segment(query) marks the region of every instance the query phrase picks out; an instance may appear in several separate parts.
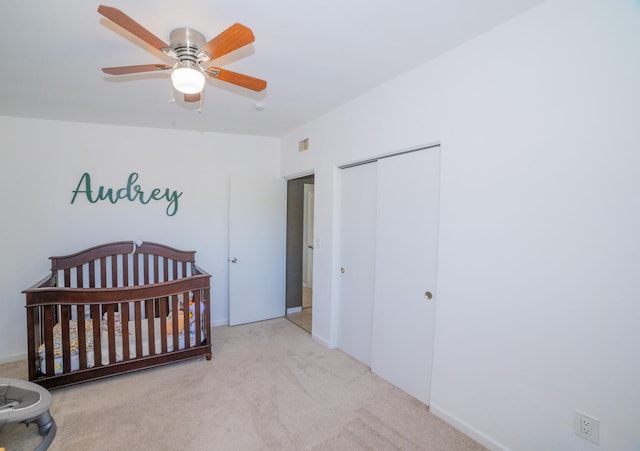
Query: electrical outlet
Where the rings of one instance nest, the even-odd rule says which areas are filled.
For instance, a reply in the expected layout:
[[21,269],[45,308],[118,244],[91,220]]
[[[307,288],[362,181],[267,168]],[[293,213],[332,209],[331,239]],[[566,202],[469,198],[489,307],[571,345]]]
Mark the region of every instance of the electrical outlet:
[[575,433],[579,436],[596,444],[599,444],[599,420],[577,410],[575,413],[575,422],[574,420]]

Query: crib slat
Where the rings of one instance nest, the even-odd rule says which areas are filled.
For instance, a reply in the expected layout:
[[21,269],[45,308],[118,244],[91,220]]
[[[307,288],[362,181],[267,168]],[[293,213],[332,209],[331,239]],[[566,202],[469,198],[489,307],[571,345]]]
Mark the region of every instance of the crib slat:
[[90,309],[91,313],[91,317],[93,322],[93,332],[94,354],[94,365],[97,367],[102,365],[102,361],[101,332],[101,328],[100,321],[101,317],[100,306],[98,305],[91,305]]
[[136,286],[140,285],[139,280],[139,255],[141,254],[134,254],[132,259],[133,263],[133,285]]
[[172,300],[172,305],[171,309],[172,315],[172,327],[173,349],[174,351],[178,350],[179,346],[179,316],[178,299],[176,295],[171,296]]
[[95,288],[96,286],[96,282],[95,284],[96,279],[95,274],[95,260],[93,260],[88,263],[89,279],[89,287],[91,288]]
[[30,294],[27,294],[27,306],[26,310],[27,320],[27,330],[28,352],[28,362],[29,380],[31,381],[35,379],[37,371],[36,370],[36,363],[38,359],[36,359],[36,341],[35,337],[36,331],[36,318],[35,307],[28,307]]
[[211,319],[210,315],[211,305],[209,302],[210,298],[210,288],[205,288],[203,291],[203,301],[210,304],[205,305],[204,317],[203,326],[204,324],[206,344],[211,345]]
[[148,339],[149,355],[151,356],[155,354],[155,338],[154,315],[154,300],[149,298],[146,302],[146,311],[148,326]]
[[201,295],[200,290],[195,290],[194,293],[193,300],[195,305],[194,306],[195,311],[194,315],[195,321],[195,329],[194,327],[195,336],[194,345],[197,346],[201,345],[202,340],[201,339],[201,315],[200,313],[201,309],[200,304],[201,306]]
[[100,283],[101,288],[105,288],[107,285],[107,274],[106,261],[106,257],[102,257],[101,259],[100,257],[100,277],[101,285]]
[[77,282],[77,287],[80,288],[84,287],[83,280],[84,275],[82,265],[75,267],[76,272]]
[[148,254],[143,254],[140,255],[142,255],[144,282],[142,282],[146,285],[149,284],[149,261]]
[[120,310],[122,323],[122,331],[123,353],[123,361],[128,361],[130,358],[130,353],[129,330],[129,304],[130,303],[126,302],[121,304]]
[[167,298],[160,298],[159,301],[159,312],[160,324],[161,346],[161,352],[166,354],[168,345],[167,344],[167,320],[166,322],[167,314],[167,302],[168,302]]
[[79,360],[79,368],[82,370],[87,368],[87,341],[86,332],[85,309],[85,305],[78,305],[76,310],[78,330]]
[[190,299],[189,301],[190,296],[189,292],[182,293],[183,297],[184,321],[184,330],[183,334],[184,340],[184,349],[190,349],[190,329],[191,325],[190,310]]
[[54,323],[53,310],[53,306],[43,306],[44,319],[43,330],[44,330],[45,346],[46,374],[49,375],[54,375],[54,351],[53,328]]
[[62,338],[62,353],[63,373],[67,373],[71,372],[71,351],[70,328],[70,322],[69,305],[61,305],[60,308],[61,340]]
[[129,263],[128,254],[122,254],[122,266],[123,286],[125,287],[129,286]]
[[153,257],[154,278],[151,283],[158,283],[160,278],[159,275],[159,261],[158,256],[154,254]]
[[141,311],[141,301],[136,301],[134,309],[135,317],[135,326],[136,348],[136,357],[138,358],[142,357],[142,333],[141,326],[142,322]]
[[109,351],[109,363],[116,363],[116,332],[115,327],[114,308],[114,304],[110,304],[106,307],[107,313],[107,326]]

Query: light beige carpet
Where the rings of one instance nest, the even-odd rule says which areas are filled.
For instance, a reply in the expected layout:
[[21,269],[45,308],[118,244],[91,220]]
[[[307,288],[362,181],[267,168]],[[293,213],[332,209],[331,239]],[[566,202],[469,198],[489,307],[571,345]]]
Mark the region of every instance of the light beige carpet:
[[[217,327],[213,329],[214,358],[210,361],[199,359],[52,391],[53,401],[51,412],[59,428],[51,450],[324,450],[480,450],[481,446],[429,413],[427,407],[370,372],[368,368],[338,350],[329,350],[313,341],[307,332],[283,318],[235,327]],[[8,451],[33,449],[40,441],[36,427],[17,424],[5,427],[0,436],[0,447],[5,446]],[[0,377],[26,377],[26,361],[0,365]]]

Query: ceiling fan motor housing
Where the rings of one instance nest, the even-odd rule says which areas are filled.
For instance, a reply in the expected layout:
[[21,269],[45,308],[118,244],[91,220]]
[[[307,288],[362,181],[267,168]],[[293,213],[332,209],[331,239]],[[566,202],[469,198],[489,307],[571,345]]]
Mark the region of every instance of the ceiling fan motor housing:
[[198,51],[205,43],[205,37],[199,32],[193,29],[184,27],[173,30],[170,34],[170,45],[177,55],[181,67],[189,68],[199,70],[198,59],[196,55]]

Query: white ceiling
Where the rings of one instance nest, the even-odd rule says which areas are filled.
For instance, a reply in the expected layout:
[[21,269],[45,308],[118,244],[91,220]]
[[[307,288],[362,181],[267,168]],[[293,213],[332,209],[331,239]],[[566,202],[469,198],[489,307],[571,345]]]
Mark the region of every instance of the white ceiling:
[[[215,65],[267,80],[267,90],[258,93],[208,78],[202,112],[198,113],[198,104],[173,103],[169,71],[114,77],[101,73],[101,67],[171,62],[159,52],[111,23],[97,12],[98,3],[81,0],[1,0],[0,5],[0,52],[3,63],[0,72],[0,115],[73,121],[274,136],[280,136],[308,121],[520,14],[545,0],[272,0],[183,0],[133,1],[113,0],[104,4],[118,8],[167,43],[171,29],[187,26],[199,30],[208,40],[237,21],[251,28],[257,38],[253,44],[216,60]],[[264,103],[264,111],[255,111],[256,102]]]

